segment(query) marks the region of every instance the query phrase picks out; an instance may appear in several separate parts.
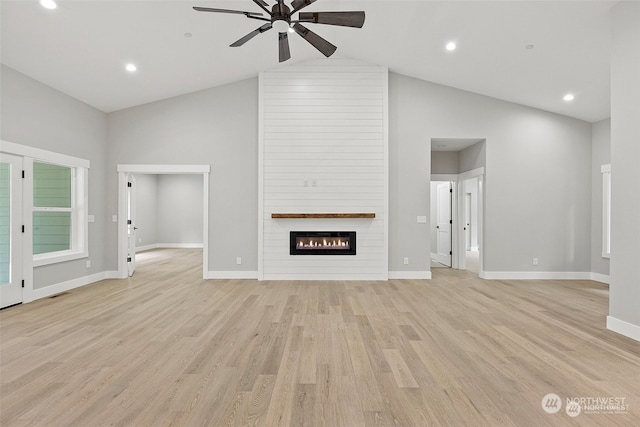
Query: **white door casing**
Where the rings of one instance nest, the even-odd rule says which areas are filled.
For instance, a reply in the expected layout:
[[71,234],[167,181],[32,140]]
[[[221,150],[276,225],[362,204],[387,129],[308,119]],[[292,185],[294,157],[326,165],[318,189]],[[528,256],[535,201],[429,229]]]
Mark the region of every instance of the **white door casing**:
[[2,255],[9,258],[7,263],[3,262],[0,277],[0,309],[23,302],[23,290],[22,286],[23,276],[23,223],[22,219],[23,195],[23,182],[22,174],[23,166],[21,157],[6,154],[2,154],[0,158],[2,165],[0,183],[3,195],[7,196],[8,206],[2,206],[2,225],[7,227],[8,234],[3,236],[2,249],[8,253]]
[[145,174],[152,175],[175,174],[195,174],[203,176],[203,280],[209,277],[208,267],[209,268],[208,256],[209,240],[209,178],[211,171],[211,165],[143,165],[117,164],[118,180],[118,215],[116,216],[118,224],[118,278],[126,278],[128,275],[128,265],[127,261],[128,245],[127,202],[127,179],[130,174]]

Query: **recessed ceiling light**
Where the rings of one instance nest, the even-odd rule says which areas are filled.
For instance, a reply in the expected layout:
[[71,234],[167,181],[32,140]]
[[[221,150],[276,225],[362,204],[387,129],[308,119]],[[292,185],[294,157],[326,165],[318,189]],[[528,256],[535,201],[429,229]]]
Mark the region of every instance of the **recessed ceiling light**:
[[534,49],[535,45],[533,44],[528,44],[524,47],[528,50]]
[[55,1],[53,0],[40,0],[40,5],[45,8],[50,9],[56,9],[57,7],[57,5]]
[[448,42],[445,47],[447,51],[454,51],[456,48],[457,47],[455,42],[451,41],[452,42]]
[[192,37],[192,33],[188,32],[186,32],[185,34],[184,32],[184,37],[188,38]]
[[136,65],[130,63],[125,66],[125,69],[130,72],[135,72],[137,69]]
[[567,94],[563,97],[564,101],[565,101],[569,102],[574,100],[574,98],[575,98],[573,94]]

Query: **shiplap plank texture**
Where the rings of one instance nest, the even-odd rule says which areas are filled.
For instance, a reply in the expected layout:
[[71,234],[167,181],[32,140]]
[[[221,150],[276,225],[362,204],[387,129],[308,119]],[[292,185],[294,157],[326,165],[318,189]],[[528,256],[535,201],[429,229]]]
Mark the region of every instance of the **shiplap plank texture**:
[[[388,161],[387,136],[387,104],[388,100],[387,69],[344,59],[327,59],[265,72],[261,76],[262,126],[261,130],[263,223],[262,270],[264,279],[279,279],[309,280],[387,279],[387,251],[386,241]],[[289,256],[289,231],[357,231],[357,256]],[[279,212],[306,213],[374,212],[375,219],[272,219],[270,214]]]

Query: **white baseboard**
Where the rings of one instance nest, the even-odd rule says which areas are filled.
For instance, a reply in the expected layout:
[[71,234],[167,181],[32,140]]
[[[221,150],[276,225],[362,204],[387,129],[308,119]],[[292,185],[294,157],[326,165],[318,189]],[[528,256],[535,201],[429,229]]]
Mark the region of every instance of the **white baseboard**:
[[640,326],[632,324],[616,318],[607,315],[606,328],[615,332],[640,342]]
[[25,303],[44,298],[74,289],[107,279],[113,279],[118,277],[118,271],[106,271],[74,279],[41,288],[34,289],[30,292],[25,292],[24,299]]
[[208,271],[206,279],[258,279],[258,271]]
[[592,280],[592,273],[588,272],[533,272],[513,271],[509,272],[489,271],[484,271],[483,273],[482,278],[492,280]]
[[425,279],[429,280],[433,278],[432,277],[431,271],[389,271],[389,279]]
[[607,284],[610,284],[610,276],[608,275],[601,274],[592,272],[591,275],[591,280]]
[[137,247],[136,248],[136,252],[141,252],[150,250],[155,249],[170,248],[175,249],[173,248],[182,249],[194,249],[192,248],[201,249],[204,247],[202,243],[158,243]]
[[330,273],[322,274],[309,274],[293,273],[289,274],[285,273],[274,273],[270,274],[264,274],[260,280],[285,281],[351,281],[361,280],[364,281],[388,281],[388,275],[384,274],[378,274],[374,273],[370,274],[344,274],[338,273],[334,274]]
[[154,245],[150,245],[148,246],[153,246],[156,248],[188,249],[197,248],[201,249],[205,246],[201,243],[158,243]]

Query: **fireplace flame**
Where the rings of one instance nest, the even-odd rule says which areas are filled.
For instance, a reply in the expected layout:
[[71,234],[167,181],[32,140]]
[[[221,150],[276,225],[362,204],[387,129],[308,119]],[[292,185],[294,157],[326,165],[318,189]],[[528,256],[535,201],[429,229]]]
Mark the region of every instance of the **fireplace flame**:
[[350,247],[348,239],[344,241],[341,239],[333,240],[321,239],[317,240],[313,238],[298,238],[295,246],[299,249],[349,249]]

